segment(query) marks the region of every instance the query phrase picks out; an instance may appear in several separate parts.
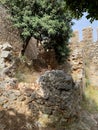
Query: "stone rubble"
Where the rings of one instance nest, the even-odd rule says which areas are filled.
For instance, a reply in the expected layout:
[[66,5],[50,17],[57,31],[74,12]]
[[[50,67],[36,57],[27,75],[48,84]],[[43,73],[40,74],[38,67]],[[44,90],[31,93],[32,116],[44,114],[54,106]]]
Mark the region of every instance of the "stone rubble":
[[[12,48],[9,43],[4,43],[6,44],[1,45],[0,54],[0,56],[2,52],[6,53],[5,51],[8,51],[4,56],[0,58],[4,62],[0,63],[0,69],[3,71],[0,71],[0,130],[34,130],[40,129],[42,130],[50,128],[54,128],[54,130],[77,130],[92,130],[92,128],[97,128],[97,124],[95,119],[90,116],[92,115],[87,114],[87,115],[81,111],[80,103],[82,98],[81,97],[82,95],[80,89],[80,82],[79,82],[82,77],[79,78],[76,83],[72,76],[66,73],[62,70],[57,70],[47,71],[37,79],[36,83],[19,83],[17,79],[10,73],[16,70],[10,68],[15,68],[13,62],[14,58],[13,57]],[[82,68],[77,66],[79,65],[83,66],[82,65],[82,61],[81,60],[81,65],[78,61],[79,57],[81,56],[79,52],[75,51],[72,56],[72,61],[71,61],[74,67],[76,65],[75,70],[81,69]],[[4,71],[7,67],[8,69],[7,73]],[[79,74],[82,72],[81,70]],[[9,52],[9,55],[7,55],[8,53]],[[5,66],[1,65],[4,64]]]
[[[38,79],[36,84],[33,87],[34,83],[30,88],[27,83],[20,83],[21,85],[21,90],[19,83],[17,89],[15,87],[14,89],[7,87],[0,88],[0,130],[10,130],[17,130],[16,127],[20,130],[36,130],[37,128],[41,129],[41,126],[42,127],[55,128],[54,130],[58,130],[59,129],[61,130],[65,129],[70,130],[80,130],[91,130],[91,128],[96,126],[96,120],[93,118],[91,118],[91,115],[79,112],[81,111],[79,105],[81,97],[79,89],[79,86],[76,90],[75,84],[73,84],[73,87],[68,90],[62,89],[58,89],[55,85],[55,83],[49,86],[46,86],[46,84],[47,80],[42,81],[49,76],[49,72],[51,75],[51,73],[55,75],[55,76],[62,75],[62,73],[64,77],[64,72],[59,70],[55,70],[57,71],[49,71],[47,72]],[[51,76],[49,80],[48,82],[52,82]],[[11,128],[9,122],[10,120],[12,123]],[[46,82],[42,85],[41,82]],[[89,127],[88,123],[91,122]],[[6,122],[3,122],[5,118]],[[19,122],[17,122],[17,119],[19,119]],[[14,123],[14,119],[15,121],[17,123]],[[66,79],[67,78],[63,79],[66,80]],[[18,115],[20,114],[21,116]],[[25,115],[26,117],[23,116]]]
[[8,43],[7,42],[3,44],[0,46],[0,77],[3,78],[2,84],[0,84],[0,88],[1,87],[5,84],[5,86],[9,85],[10,83],[10,87],[12,84],[12,86],[16,86],[15,83],[16,85],[16,81],[14,81],[18,79],[13,78],[15,73],[14,70],[15,72],[14,68],[15,70],[14,63],[15,65],[15,60],[13,54],[13,50],[12,46]]

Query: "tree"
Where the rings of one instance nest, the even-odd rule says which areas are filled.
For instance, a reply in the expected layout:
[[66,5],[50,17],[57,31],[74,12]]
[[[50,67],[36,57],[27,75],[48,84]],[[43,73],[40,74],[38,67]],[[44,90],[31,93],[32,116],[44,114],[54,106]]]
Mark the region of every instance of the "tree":
[[78,18],[82,16],[84,12],[87,12],[88,13],[87,18],[88,20],[89,18],[91,22],[94,20],[98,20],[98,0],[92,0],[94,1],[88,0],[65,0],[68,7],[72,12],[75,16],[76,17]]
[[66,2],[63,0],[40,0],[4,0],[6,1],[5,4],[9,9],[10,12],[12,16],[12,20],[15,26],[20,30],[20,34],[24,42],[22,53],[23,55],[30,39],[32,36],[36,38],[44,47],[46,49],[54,49],[55,51],[56,57],[58,61],[60,61],[67,56],[69,51],[67,45],[69,39],[71,35],[72,30],[71,29],[72,24],[73,26],[72,19],[70,12],[66,9]]

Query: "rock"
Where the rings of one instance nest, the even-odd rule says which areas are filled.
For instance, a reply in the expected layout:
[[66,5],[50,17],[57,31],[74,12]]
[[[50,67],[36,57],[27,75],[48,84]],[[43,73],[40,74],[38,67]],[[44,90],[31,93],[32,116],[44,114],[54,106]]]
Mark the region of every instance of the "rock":
[[6,125],[2,124],[0,124],[0,130],[4,130],[6,127]]
[[36,123],[39,128],[42,127],[47,127],[47,125],[51,122],[47,114],[41,114],[41,116],[40,116],[38,121]]
[[97,122],[92,116],[92,115],[86,112],[84,112],[81,117],[81,120],[91,128],[95,127],[96,125],[97,127]]
[[41,105],[45,105],[45,102],[43,100],[39,99],[38,100],[37,98],[36,103]]
[[[78,85],[78,88],[75,88],[75,84],[72,79],[72,77],[64,72],[65,71],[59,70],[53,70],[51,71],[47,71],[42,75],[40,77],[37,81],[39,87],[36,91],[36,99],[34,94],[33,96],[33,99],[36,103],[37,106],[41,106],[39,108],[40,113],[43,113],[47,115],[49,121],[51,120],[51,121],[50,125],[54,125],[56,128],[56,124],[62,128],[61,124],[65,126],[66,126],[66,120],[71,117],[73,120],[74,116],[77,116],[78,118],[77,112],[79,112],[79,105],[81,98],[79,96],[80,89]],[[55,120],[54,119],[53,122],[50,118],[51,115]],[[40,125],[44,125],[43,123],[38,121]],[[63,119],[65,120],[62,120]]]
[[2,75],[9,75],[9,73],[11,73],[10,67],[4,67],[2,71]]
[[17,95],[16,97],[15,93],[13,93],[9,95],[9,99],[12,100],[16,100],[17,99]]
[[26,99],[26,97],[22,96],[21,96],[17,99],[20,101],[25,101]]
[[5,89],[5,85],[6,83],[7,82],[3,81],[0,83],[0,88],[3,89]]
[[37,98],[37,95],[34,91],[31,95],[31,99],[34,100]]
[[45,72],[45,74],[40,77],[38,81],[39,84],[44,87],[45,86],[49,87],[50,88],[52,86],[54,88],[62,90],[67,90],[65,91],[72,89],[73,87],[73,81],[71,76],[65,74],[64,71],[60,70],[52,70],[54,71],[49,71]]
[[3,91],[2,95],[6,97],[8,97],[8,95],[7,91]]
[[0,119],[3,118],[4,114],[4,113],[3,109],[1,112],[0,110]]
[[5,109],[8,108],[9,104],[10,103],[6,103],[4,104],[3,105],[4,110]]
[[80,121],[76,122],[78,123],[75,122],[71,124],[70,123],[69,130],[91,130],[89,126],[86,124]]
[[[13,89],[17,88],[18,84],[18,80],[15,78],[9,78],[11,79],[6,79],[6,86],[10,88],[11,89],[12,88]],[[18,94],[18,93],[17,92],[17,94]]]
[[11,52],[9,51],[2,51],[1,54],[1,58],[7,59],[5,58],[10,59],[11,55]]
[[4,68],[6,66],[3,58],[0,58],[0,68]]
[[34,113],[38,113],[35,111],[39,111],[38,110],[35,104],[34,103],[30,103],[28,104],[29,108],[30,109],[34,111],[36,112]]
[[26,99],[26,104],[32,103],[33,100],[29,97]]
[[31,97],[31,92],[27,92],[26,95],[27,97]]
[[21,92],[17,90],[12,91],[14,92],[17,97],[20,97],[21,96]]
[[45,107],[43,111],[44,111],[45,114],[51,115],[52,114],[52,110],[51,107]]
[[0,49],[2,49],[3,45],[0,45]]
[[6,97],[2,96],[0,98],[0,105],[2,105],[8,101],[8,99]]
[[3,52],[4,51],[8,51],[12,50],[12,46],[7,42],[3,44],[2,47]]
[[54,96],[50,95],[52,96],[49,96],[49,102],[52,106],[53,105],[56,103],[56,98],[55,100]]
[[7,92],[8,96],[14,92],[12,90],[8,90]]

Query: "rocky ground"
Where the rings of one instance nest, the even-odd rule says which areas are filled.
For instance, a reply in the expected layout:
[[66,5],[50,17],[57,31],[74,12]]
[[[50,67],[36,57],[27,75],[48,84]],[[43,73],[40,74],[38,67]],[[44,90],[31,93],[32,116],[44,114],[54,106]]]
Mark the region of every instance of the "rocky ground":
[[[50,106],[45,107],[44,112],[45,110],[45,114],[42,114],[42,111],[39,111],[39,109],[41,110],[40,106],[43,106],[43,100],[36,100],[36,97],[34,92],[38,90],[39,88],[40,87],[36,85],[32,83],[33,84],[23,83],[19,83],[17,87],[13,89],[9,86],[4,87],[6,88],[1,88],[0,86],[0,130],[37,130],[38,128],[38,126],[41,130],[45,130],[40,128],[40,125],[43,126],[48,123],[49,123],[50,120],[48,119],[47,114],[51,114],[52,112],[50,108]],[[66,123],[66,125],[66,128],[57,126],[56,130],[78,130],[98,130],[98,114],[91,114],[81,109],[79,117],[78,116],[73,118],[68,118],[66,122],[66,120],[62,120],[62,126],[65,126]],[[54,130],[56,129],[54,128],[55,124],[54,125],[44,129],[46,130],[50,130],[54,129]],[[53,103],[54,101],[56,100],[52,99]],[[60,114],[63,116],[64,113]],[[49,100],[47,99],[46,99],[47,101]],[[39,116],[40,115],[42,116]]]
[[[44,73],[42,72],[33,72],[30,78],[32,77],[32,80],[29,82],[21,82],[15,77],[16,63],[18,62],[15,58],[13,54],[12,47],[10,44],[6,43],[0,46],[0,102],[0,130],[38,130],[36,129],[43,130],[98,130],[98,114],[91,114],[86,111],[83,110],[80,105],[81,98],[81,94],[79,90],[79,81],[77,84],[73,80],[71,76],[64,73],[64,71],[58,71],[60,70],[52,71],[48,71]],[[71,59],[73,60],[74,58],[74,64],[80,66],[81,64],[82,63],[76,61],[79,59],[77,50],[74,52],[78,55],[75,58],[75,54],[73,54]],[[79,74],[79,66],[77,70],[77,66],[76,66],[72,68],[76,71],[74,72]],[[25,81],[27,81],[27,75],[25,75]],[[41,127],[47,127],[42,129]]]
[[[17,87],[13,89],[9,86],[4,87],[6,88],[0,88],[0,130],[36,130],[39,125],[43,125],[47,123],[48,122],[48,118],[46,114],[42,114],[40,110],[39,112],[39,106],[42,106],[39,104],[43,104],[42,100],[37,100],[36,99],[34,92],[39,89],[39,86],[36,85],[32,83],[33,84],[23,83],[19,83]],[[68,128],[65,129],[68,130],[76,130],[77,127],[77,130],[96,130],[98,129],[97,122],[98,118],[98,114],[93,115],[89,113],[82,110],[81,110],[80,114],[81,113],[80,118],[74,119],[76,118],[69,118],[67,122]],[[45,113],[51,114],[50,106],[48,106],[47,109],[43,110],[45,111]],[[39,122],[36,122],[38,115],[41,115],[40,119],[39,117]],[[50,130],[54,129],[50,127],[49,130]],[[65,128],[60,128],[60,130],[62,130]],[[65,123],[65,121],[63,121],[64,124],[62,124],[63,126]],[[57,129],[58,130],[59,130],[59,125]],[[35,102],[37,101],[37,103]],[[38,110],[38,114],[37,112]]]

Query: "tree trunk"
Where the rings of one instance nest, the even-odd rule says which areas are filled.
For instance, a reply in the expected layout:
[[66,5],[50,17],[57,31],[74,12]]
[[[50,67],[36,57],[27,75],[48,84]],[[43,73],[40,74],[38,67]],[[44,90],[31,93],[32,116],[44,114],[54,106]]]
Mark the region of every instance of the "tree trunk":
[[25,53],[27,47],[31,38],[31,36],[28,36],[26,40],[25,41],[25,45],[24,43],[21,51],[21,53],[22,57]]

